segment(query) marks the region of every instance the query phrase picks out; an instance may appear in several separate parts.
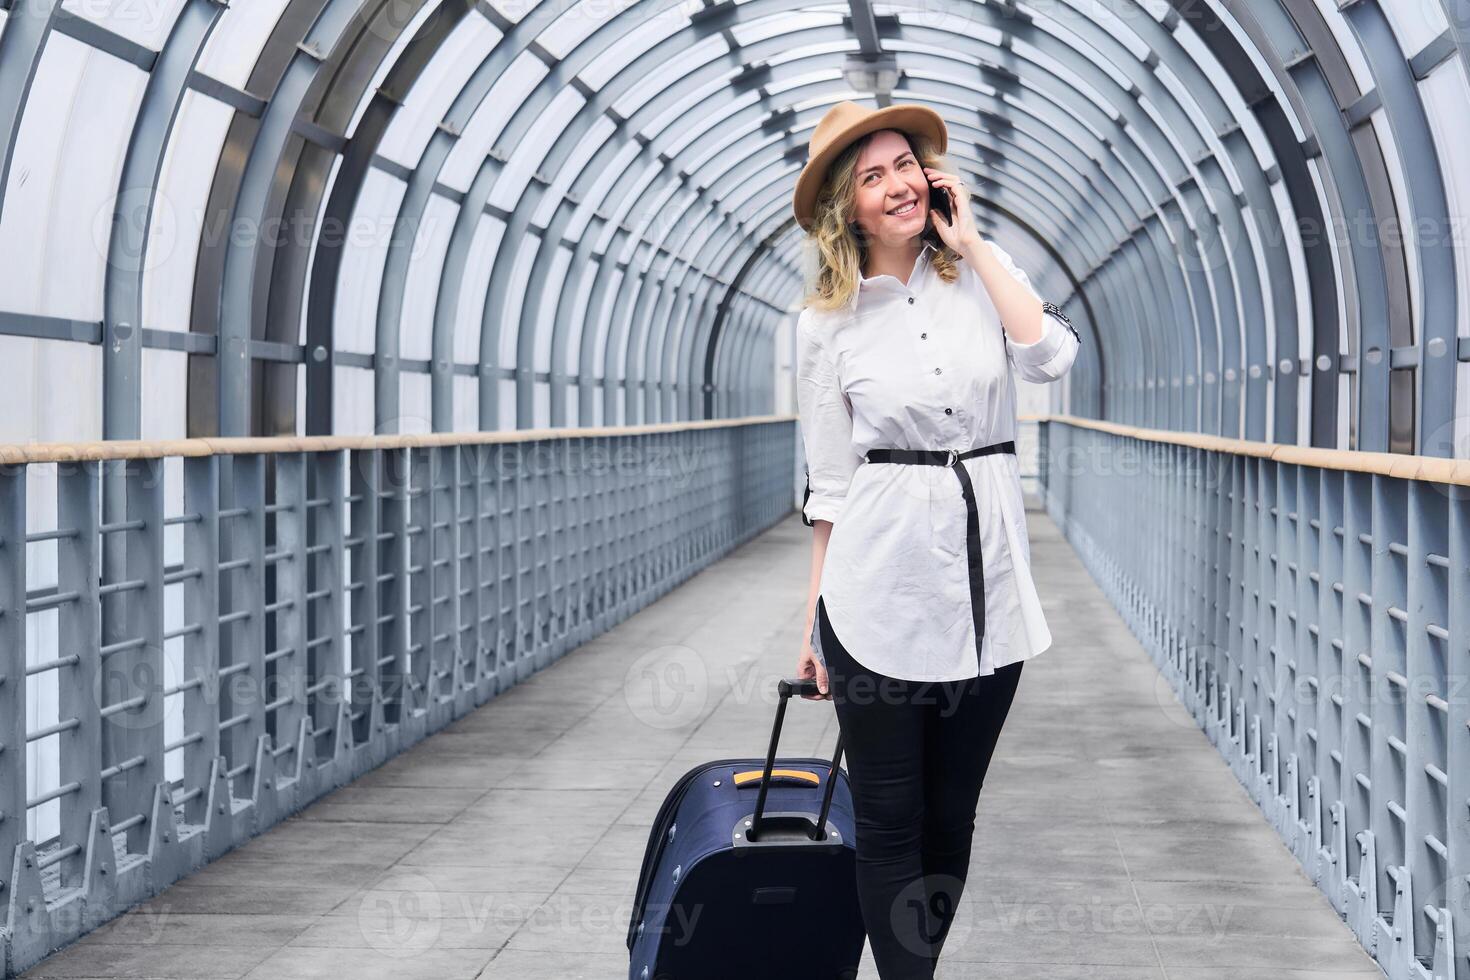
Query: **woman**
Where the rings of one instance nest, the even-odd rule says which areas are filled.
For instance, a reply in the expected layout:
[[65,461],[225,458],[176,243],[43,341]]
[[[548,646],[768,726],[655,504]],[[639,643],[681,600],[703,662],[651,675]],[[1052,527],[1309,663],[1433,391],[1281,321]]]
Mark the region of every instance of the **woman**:
[[857,886],[869,943],[882,980],[931,979],[967,877],[979,791],[1025,661],[1052,643],[1029,570],[1029,546],[1015,449],[1016,410],[1012,366],[1028,381],[1055,381],[1067,373],[1081,341],[1059,309],[1044,302],[1005,252],[977,234],[966,189],[946,164],[947,130],[937,112],[912,104],[873,110],[842,101],[818,122],[792,204],[817,258],[816,285],[798,319],[797,395],[809,477],[803,515],[815,529],[806,632],[797,672],[832,699],[844,737],[856,816]]

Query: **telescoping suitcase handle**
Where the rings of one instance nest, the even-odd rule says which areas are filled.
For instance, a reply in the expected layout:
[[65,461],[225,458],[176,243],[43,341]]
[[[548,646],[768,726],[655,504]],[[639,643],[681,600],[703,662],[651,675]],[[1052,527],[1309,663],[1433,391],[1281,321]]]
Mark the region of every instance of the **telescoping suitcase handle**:
[[[821,694],[816,679],[781,679],[777,686],[779,697],[776,715],[754,813],[746,837],[755,842],[759,837],[768,789],[771,779],[788,699],[794,695],[814,695]],[[813,841],[825,839],[827,820],[836,783],[836,776],[843,752],[843,738],[839,728],[835,750],[817,821],[808,835]]]

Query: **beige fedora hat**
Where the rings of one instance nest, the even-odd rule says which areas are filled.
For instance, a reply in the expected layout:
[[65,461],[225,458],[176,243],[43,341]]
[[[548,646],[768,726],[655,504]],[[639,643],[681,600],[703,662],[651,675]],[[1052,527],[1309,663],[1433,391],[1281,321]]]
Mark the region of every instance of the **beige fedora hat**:
[[797,179],[793,201],[795,216],[803,230],[809,231],[814,223],[814,212],[819,190],[830,164],[841,151],[859,138],[878,130],[893,129],[927,136],[935,142],[939,153],[947,152],[947,128],[939,113],[927,107],[915,104],[897,104],[874,110],[847,100],[835,104],[816,125],[809,143],[809,160]]

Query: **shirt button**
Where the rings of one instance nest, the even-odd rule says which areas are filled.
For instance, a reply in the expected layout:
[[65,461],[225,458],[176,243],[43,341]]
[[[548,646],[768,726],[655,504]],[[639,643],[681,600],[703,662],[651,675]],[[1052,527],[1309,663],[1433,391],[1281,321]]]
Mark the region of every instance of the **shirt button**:
[[947,415],[951,415],[952,413],[952,408],[945,408],[945,414]]
[[941,368],[937,367],[936,367],[934,371],[935,375],[941,374]]
[[908,303],[912,305],[915,301],[915,298],[911,296],[911,297],[908,298]]

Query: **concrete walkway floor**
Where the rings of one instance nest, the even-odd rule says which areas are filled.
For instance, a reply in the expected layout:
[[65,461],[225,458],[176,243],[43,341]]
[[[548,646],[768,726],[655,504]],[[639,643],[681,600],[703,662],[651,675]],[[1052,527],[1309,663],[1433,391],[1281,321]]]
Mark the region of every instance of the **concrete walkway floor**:
[[[617,627],[477,711],[36,966],[24,977],[339,978],[534,980],[616,980],[628,974],[625,931],[649,827],[670,785],[692,764],[716,757],[763,754],[773,716],[775,679],[792,674],[800,643],[810,532],[795,515]],[[1384,976],[1274,834],[1206,738],[1177,705],[1149,660],[1044,513],[1029,512],[1034,568],[1056,642],[1027,666],[981,798],[970,879],[938,976],[970,980],[1343,980]],[[837,732],[830,702],[796,701],[789,708],[782,755],[827,755]],[[878,980],[869,957],[862,980]]]

